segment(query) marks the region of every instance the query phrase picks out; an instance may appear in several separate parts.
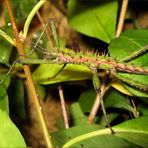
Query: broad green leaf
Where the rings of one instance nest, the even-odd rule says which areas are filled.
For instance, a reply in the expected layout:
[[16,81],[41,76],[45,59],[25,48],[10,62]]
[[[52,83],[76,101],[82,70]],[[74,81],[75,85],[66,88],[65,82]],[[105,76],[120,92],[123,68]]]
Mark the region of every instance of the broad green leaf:
[[[122,33],[120,37],[115,39],[111,41],[111,43],[109,47],[109,51],[112,58],[116,58],[119,61],[125,59],[129,57],[134,53],[136,53],[138,52],[146,46],[148,45],[148,30],[131,30],[123,33]],[[147,97],[147,93],[148,85],[147,83],[148,79],[148,75],[133,74],[123,73],[119,72],[121,73],[117,73],[116,77],[128,84],[132,86],[130,87],[129,87],[125,85],[129,92],[136,96],[143,97]],[[128,61],[128,63],[133,64],[133,68],[135,66],[143,67],[147,68],[148,67],[148,63],[147,58],[148,60],[148,55],[146,51],[142,53]]]
[[111,86],[119,91],[124,94],[129,96],[133,96],[133,94],[128,91],[124,86],[124,84],[119,80],[117,78],[115,82],[114,80],[111,84]]
[[43,100],[45,99],[46,94],[46,90],[44,86],[37,84],[36,87],[37,93],[40,99]]
[[82,92],[79,99],[79,103],[81,107],[81,109],[82,109],[84,113],[89,113],[92,107],[96,97],[96,93],[94,89],[89,89],[87,90]]
[[[112,40],[109,46],[109,51],[110,55],[112,58],[116,58],[119,61],[129,56],[135,52],[141,49],[145,46],[148,45],[148,30],[128,30],[130,31],[126,31],[121,34],[120,37],[116,38]],[[141,55],[140,55],[136,58],[131,61],[134,64],[141,66],[148,66],[147,60],[148,56],[146,53]]]
[[56,119],[56,123],[55,126],[60,130],[66,129],[65,128],[64,121],[62,116],[60,116]]
[[141,98],[139,99],[143,99],[140,97],[144,97],[148,98],[148,92],[144,91],[134,87],[132,87],[128,85],[124,84],[125,88],[126,88],[134,95]]
[[4,85],[0,85],[0,110],[5,111],[8,113],[9,113],[8,99],[8,96],[5,88]]
[[[108,108],[118,108],[125,109],[132,112],[133,110],[133,109],[130,104],[129,100],[127,100],[127,96],[124,95],[116,90],[112,88],[105,94],[105,95],[103,99],[104,99],[105,107]],[[97,93],[93,90],[88,90],[84,92],[83,92],[80,97],[79,100],[80,105],[83,111],[83,112],[87,113],[90,112],[91,109],[95,100],[96,94]]]
[[[9,74],[6,79],[5,79],[1,85],[4,85],[7,90],[9,86],[10,84],[10,82],[11,78],[10,80],[11,76]],[[6,74],[2,73],[0,73],[0,80],[1,82],[4,78]],[[1,67],[1,69],[2,69],[2,68]]]
[[66,143],[68,140],[72,139],[77,136],[85,133],[100,129],[102,129],[102,127],[98,125],[87,125],[83,124],[85,125],[77,126],[73,127],[66,130],[64,130],[57,132],[51,134],[53,135],[51,135],[54,146],[54,147],[59,146],[57,147],[62,147],[62,145]]
[[111,107],[110,108],[114,107],[112,108],[118,108],[125,109],[132,112],[133,110],[132,106],[130,105],[130,101],[126,98],[128,97],[124,95],[118,91],[112,88],[105,94],[104,98],[105,102],[105,107],[107,108]]
[[[57,132],[52,134],[53,142],[55,147],[62,147],[63,144],[63,148],[72,147],[85,147],[83,148],[92,147],[98,147],[96,148],[109,147],[113,148],[116,147],[130,147],[134,146],[135,148],[135,145],[121,138],[117,137],[113,135],[108,135],[106,134],[92,137],[84,139],[85,140],[75,139],[75,136],[77,139],[77,135],[79,137],[83,137],[83,135],[86,135],[90,133],[90,132],[101,131],[102,127],[98,125],[93,125],[94,124],[90,125],[86,125],[76,126],[60,132]],[[75,141],[72,140],[74,139]]]
[[[17,23],[19,23],[25,20],[33,7],[34,7],[37,2],[37,0],[21,0],[21,4],[20,1],[16,0],[15,0],[11,1],[11,2],[13,10]],[[8,11],[5,11],[5,20],[6,24],[10,22],[9,18]]]
[[[72,145],[69,147],[82,147],[86,148],[91,147],[104,148],[102,147],[107,148],[110,147],[108,148],[123,147],[136,147],[135,145],[121,138],[113,136],[114,135],[100,135],[102,136],[95,137],[79,142]],[[66,148],[66,146],[63,147]]]
[[90,79],[92,78],[92,74],[90,70],[87,67],[78,65],[68,64],[55,78],[49,79],[52,77],[62,68],[62,65],[54,64],[42,64],[42,66],[41,64],[33,74],[33,78],[37,83],[42,84],[50,84],[69,81],[74,81],[81,80]]
[[[116,119],[120,114],[121,113],[114,112],[112,113],[107,113],[107,117],[109,122],[110,123]],[[99,122],[99,124],[104,126],[105,128],[107,125],[106,120],[104,116],[102,116],[99,120],[98,124]]]
[[0,110],[0,120],[1,118],[0,131],[1,131],[0,134],[0,147],[26,147],[25,141],[24,140],[21,134],[17,128],[10,119],[8,113],[5,111]]
[[8,66],[9,64],[9,60],[11,53],[12,49],[12,45],[10,45],[10,43],[0,36],[0,63],[4,64]]
[[[137,144],[133,146],[135,147],[137,145],[145,147],[147,147],[148,143],[147,139],[148,137],[148,129],[147,125],[148,117],[139,117],[141,118],[129,120],[111,128],[114,130],[115,134],[110,136],[120,137],[126,140],[135,144]],[[83,134],[80,135],[80,134],[76,137],[68,141],[63,147],[71,147],[75,145],[79,142],[79,143],[83,143],[86,140],[91,139],[95,139],[95,137],[99,137],[98,138],[101,136],[107,137],[105,136],[111,134],[111,132],[109,128],[106,129],[98,130],[97,130]],[[110,146],[108,145],[108,147],[112,146],[116,147],[115,146],[119,143],[113,142],[113,141],[111,138],[112,144]],[[126,147],[122,144],[124,143],[120,143],[117,147],[122,147],[120,146]],[[107,141],[102,143],[106,144],[110,144],[110,141],[109,143],[106,137],[106,139]],[[134,145],[128,145],[130,146],[125,146],[127,147],[131,147]],[[96,141],[99,142],[99,140]],[[129,144],[131,144],[130,142]],[[90,140],[89,141],[90,143]]]
[[100,0],[96,1],[97,0],[88,0],[86,1],[82,0],[69,0],[68,3],[68,16],[69,24],[75,29],[79,32],[83,34],[87,35],[91,37],[94,37],[103,41],[109,43],[111,39],[112,39],[115,37],[116,22],[117,17],[117,13],[118,1],[116,0],[111,1],[109,0],[103,0],[105,1]]
[[17,128],[13,123],[9,117],[8,101],[8,97],[5,89],[3,85],[1,85],[0,88],[0,117],[1,122],[0,127],[0,147],[26,147],[25,141],[24,140],[21,134]]
[[144,117],[145,116],[135,119],[130,120],[118,125],[113,128],[116,132],[116,134],[114,135],[121,137],[138,145],[145,147],[147,147],[148,143],[148,128],[147,124],[148,120],[148,117]]
[[79,103],[73,103],[70,108],[71,121],[74,126],[78,125],[82,125],[87,124],[87,118],[82,111],[80,106]]
[[14,81],[10,87],[11,87],[11,92],[12,90],[11,94],[10,99],[9,105],[10,103],[11,110],[14,114],[18,116],[19,118],[24,119],[26,118],[26,108],[25,104],[26,105],[25,103],[26,99],[25,101],[24,83],[22,79],[14,79]]

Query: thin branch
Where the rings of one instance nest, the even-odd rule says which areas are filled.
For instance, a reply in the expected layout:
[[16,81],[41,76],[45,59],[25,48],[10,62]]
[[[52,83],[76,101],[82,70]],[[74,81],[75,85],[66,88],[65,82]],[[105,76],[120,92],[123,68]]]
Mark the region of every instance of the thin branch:
[[25,38],[26,38],[29,28],[31,22],[34,16],[40,8],[46,1],[47,0],[40,0],[35,6],[32,10],[28,16],[24,26],[23,32],[22,36]]
[[93,105],[90,113],[88,117],[88,123],[91,123],[89,124],[93,123],[95,117],[97,113],[100,106],[101,101],[99,93],[97,93],[95,101]]
[[128,6],[128,1],[130,0],[123,0],[122,3],[121,10],[118,23],[116,33],[116,37],[119,37],[122,31],[124,23],[126,11]]
[[66,104],[65,103],[63,90],[61,86],[58,87],[60,99],[61,103],[62,111],[64,122],[65,128],[68,129],[69,127],[69,123],[68,116],[66,108]]
[[110,87],[109,83],[108,86],[104,85],[106,86],[102,85],[100,86],[100,90],[101,91],[97,92],[97,95],[95,101],[93,105],[90,113],[88,117],[88,123],[92,123],[93,122],[96,115],[99,109],[101,102],[101,98],[105,97],[104,96],[104,95]]
[[[104,105],[103,96],[105,95],[101,95],[101,91],[100,93],[101,106],[105,119],[106,122],[108,127],[111,131],[112,134],[114,134],[114,133],[113,129],[112,129],[108,119],[106,110]],[[101,90],[102,92],[105,88],[105,87],[103,84],[102,90]],[[103,89],[103,87],[104,87],[104,88]]]
[[130,98],[132,106],[133,106],[133,111],[132,112],[135,118],[138,118],[139,116],[139,112],[137,110],[134,100],[131,98]]
[[[42,129],[43,136],[46,143],[46,147],[54,147],[52,146],[51,137],[50,138],[49,134],[45,120],[43,114],[42,108],[41,108],[39,100],[37,96],[35,88],[31,74],[30,68],[27,64],[23,65],[24,72],[27,80],[27,84],[30,91],[30,95],[33,100],[32,100],[34,104],[36,112],[37,112],[39,119],[40,124]],[[24,42],[19,35],[19,34],[15,21],[13,14],[12,8],[9,0],[5,0],[5,3],[8,10],[8,12],[12,26],[12,28],[16,38],[16,45],[19,55],[24,55],[24,56],[20,56],[21,59],[25,59],[27,57],[25,57]]]
[[[47,27],[46,32],[46,33],[48,40],[50,48],[53,48],[53,45],[51,40],[50,33],[49,29]],[[42,17],[38,11],[36,14],[39,20],[42,25],[42,26],[44,29],[46,25]]]

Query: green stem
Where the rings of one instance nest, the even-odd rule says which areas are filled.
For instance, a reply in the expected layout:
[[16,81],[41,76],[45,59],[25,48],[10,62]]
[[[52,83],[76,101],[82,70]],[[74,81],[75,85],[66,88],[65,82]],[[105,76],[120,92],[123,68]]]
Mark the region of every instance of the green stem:
[[28,16],[26,21],[24,27],[22,35],[25,39],[26,38],[30,24],[33,18],[42,5],[47,1],[45,0],[40,0],[32,10]]
[[14,40],[2,30],[0,28],[0,35],[4,38],[10,43],[15,46]]

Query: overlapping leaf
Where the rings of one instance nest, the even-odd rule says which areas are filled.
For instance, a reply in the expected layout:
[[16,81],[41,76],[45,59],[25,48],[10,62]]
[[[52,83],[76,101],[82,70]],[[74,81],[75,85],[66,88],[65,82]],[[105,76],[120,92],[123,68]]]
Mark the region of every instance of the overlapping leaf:
[[118,1],[114,0],[113,1],[107,0],[102,1],[90,0],[85,1],[83,0],[69,0],[68,3],[68,17],[70,25],[79,32],[89,36],[97,38],[104,41],[105,42],[109,43],[111,39],[113,39],[115,35],[116,23],[117,11],[117,7]]
[[[148,130],[147,125],[148,117],[141,117],[137,119],[133,119],[122,123],[116,126],[112,127],[115,133],[114,135],[110,135],[110,129],[100,129],[92,131],[93,132],[82,133],[80,135],[81,130],[77,131],[77,127],[69,129],[70,130],[63,131],[63,133],[60,133],[60,137],[63,137],[63,141],[66,140],[66,137],[71,136],[69,132],[72,130],[76,135],[75,130],[78,134],[79,133],[77,137],[76,136],[72,139],[67,142],[63,147],[67,148],[65,147],[81,146],[82,144],[87,146],[90,145],[94,147],[98,147],[98,143],[100,147],[112,147],[110,146],[117,147],[137,147],[137,145],[144,147],[147,147],[148,143],[147,139],[148,137]],[[83,129],[83,132],[85,131],[84,126],[80,128]],[[119,137],[123,139],[119,139],[116,137]]]
[[85,66],[69,64],[54,78],[50,79],[52,77],[62,68],[62,65],[54,64],[43,64],[39,66],[37,70],[33,73],[33,76],[34,80],[41,84],[50,84],[69,81],[83,80],[87,79],[91,79],[92,75],[91,71],[86,67]]
[[1,123],[0,126],[0,147],[25,147],[26,145],[24,140],[21,134],[17,128],[13,123],[9,117],[8,101],[8,97],[5,89],[3,85],[0,85],[0,114]]
[[[147,47],[148,43],[148,30],[132,30],[122,33],[120,37],[115,39],[111,41],[111,43],[109,47],[109,51],[112,58],[116,58],[119,61],[125,60],[133,55],[134,55],[132,59],[129,59],[125,62],[128,64],[133,64],[133,67],[137,67],[136,66],[143,68],[148,68],[148,56],[147,51],[148,51]],[[146,97],[148,97],[147,93],[148,91],[148,85],[147,83],[148,79],[148,75],[137,74],[121,73],[117,73],[116,77],[122,80],[126,83],[125,86],[131,93],[137,96]],[[131,87],[127,86],[127,84],[129,84],[134,87]],[[139,52],[139,54],[137,55],[135,54]]]

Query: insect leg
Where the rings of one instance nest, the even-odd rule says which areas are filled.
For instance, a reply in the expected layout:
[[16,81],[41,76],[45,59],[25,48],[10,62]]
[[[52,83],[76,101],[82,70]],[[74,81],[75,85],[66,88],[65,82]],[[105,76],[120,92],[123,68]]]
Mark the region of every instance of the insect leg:
[[127,62],[132,61],[130,60],[137,58],[135,57],[139,56],[145,52],[148,51],[148,45],[147,45],[143,47],[139,50],[134,52],[130,55],[120,60],[120,62]]
[[57,33],[55,22],[54,20],[50,19],[49,21],[51,25],[51,28],[55,42],[58,49],[60,49],[60,45]]
[[50,23],[48,22],[45,26],[43,30],[38,39],[33,48],[27,55],[28,56],[32,55],[32,54],[37,47],[37,46],[39,43],[42,37]]
[[[96,71],[93,76],[93,84],[96,91],[99,96],[102,110],[105,118],[106,123],[109,129],[110,129],[112,134],[114,134],[114,133],[113,129],[112,129],[108,119],[106,111],[103,100],[103,97],[105,93],[108,89],[110,87],[107,87],[103,82],[101,85],[98,75]],[[99,108],[99,103],[98,105],[94,105],[94,106],[98,106]]]
[[100,96],[101,101],[100,99],[101,103],[101,106],[104,116],[106,123],[108,127],[111,131],[112,135],[113,134],[115,133],[112,128],[110,124],[108,119],[106,110],[104,104],[103,98],[101,97]]
[[56,78],[62,71],[66,66],[68,64],[63,64],[63,65],[54,75],[54,76],[48,78],[48,80],[50,80]]

